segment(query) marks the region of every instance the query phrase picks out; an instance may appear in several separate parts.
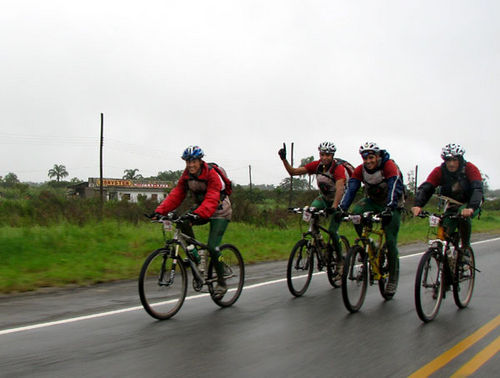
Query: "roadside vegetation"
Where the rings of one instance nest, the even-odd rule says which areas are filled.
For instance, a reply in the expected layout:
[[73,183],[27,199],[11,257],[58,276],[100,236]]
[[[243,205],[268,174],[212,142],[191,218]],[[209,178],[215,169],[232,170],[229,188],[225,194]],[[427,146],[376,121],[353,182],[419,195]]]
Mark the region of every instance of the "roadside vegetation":
[[[21,184],[0,188],[0,293],[14,293],[34,290],[44,287],[56,287],[70,285],[87,285],[118,280],[136,279],[144,258],[153,250],[162,246],[163,238],[160,224],[150,224],[143,214],[152,212],[158,203],[144,200],[137,204],[124,201],[106,202],[101,216],[99,201],[65,197],[65,183],[55,181],[38,187]],[[267,261],[286,260],[293,245],[307,228],[298,215],[287,213],[288,202],[300,206],[310,203],[317,194],[315,190],[302,190],[290,198],[286,188],[276,188],[272,190],[250,189],[236,186],[231,199],[233,203],[233,219],[225,235],[224,241],[238,246],[248,264]],[[485,204],[481,219],[473,221],[473,232],[500,233],[500,202],[490,201]],[[428,230],[426,221],[405,216],[400,233],[400,245],[424,240]],[[208,225],[195,228],[199,240],[207,240]],[[340,232],[352,240],[354,236],[352,225],[341,225]]]

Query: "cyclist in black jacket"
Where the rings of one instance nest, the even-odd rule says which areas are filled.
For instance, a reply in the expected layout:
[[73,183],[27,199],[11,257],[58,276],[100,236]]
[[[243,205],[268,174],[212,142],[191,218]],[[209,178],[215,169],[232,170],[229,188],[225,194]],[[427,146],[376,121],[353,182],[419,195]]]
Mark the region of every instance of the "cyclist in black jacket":
[[[471,224],[471,218],[475,217],[479,212],[483,199],[483,185],[481,173],[475,165],[469,162],[465,161],[464,157],[465,150],[458,144],[447,144],[442,150],[441,156],[444,161],[441,165],[433,169],[424,183],[420,185],[416,194],[414,204],[412,211],[413,215],[417,216],[428,201],[437,187],[441,187],[441,194],[450,198],[464,204],[460,205],[450,203],[445,211],[445,215],[458,213],[466,218],[466,222],[461,222],[460,232],[464,246],[470,246]],[[442,221],[446,233],[450,234],[458,227],[458,220],[447,217]]]

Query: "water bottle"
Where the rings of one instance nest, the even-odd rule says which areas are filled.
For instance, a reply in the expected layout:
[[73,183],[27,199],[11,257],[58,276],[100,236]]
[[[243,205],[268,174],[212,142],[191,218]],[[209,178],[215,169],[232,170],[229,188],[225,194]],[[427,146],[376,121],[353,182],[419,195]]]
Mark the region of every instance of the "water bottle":
[[193,256],[195,262],[198,264],[200,263],[200,257],[196,248],[194,245],[191,244],[187,246],[187,250],[189,254]]
[[455,245],[454,247],[453,245],[449,247],[446,252],[450,269],[453,273],[455,269],[456,252]]
[[377,249],[375,241],[371,238],[369,238],[369,242],[371,250],[372,250],[373,254],[375,254]]
[[200,250],[199,253],[200,258],[199,269],[202,273],[205,271],[206,267],[207,254],[205,250]]
[[454,257],[455,253],[455,247],[452,245],[446,249],[446,253],[448,258],[451,259]]

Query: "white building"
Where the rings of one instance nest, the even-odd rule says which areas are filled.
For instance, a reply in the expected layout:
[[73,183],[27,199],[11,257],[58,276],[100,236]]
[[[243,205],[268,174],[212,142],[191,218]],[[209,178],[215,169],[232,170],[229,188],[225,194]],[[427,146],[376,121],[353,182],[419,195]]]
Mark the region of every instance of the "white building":
[[[122,179],[104,178],[102,187],[105,200],[124,200],[133,202],[137,202],[140,197],[155,200],[159,202],[166,198],[168,191],[173,187],[173,183],[155,180],[130,180]],[[100,178],[89,178],[87,182],[74,185],[68,187],[68,194],[75,196],[79,196],[83,198],[92,198],[100,196]]]

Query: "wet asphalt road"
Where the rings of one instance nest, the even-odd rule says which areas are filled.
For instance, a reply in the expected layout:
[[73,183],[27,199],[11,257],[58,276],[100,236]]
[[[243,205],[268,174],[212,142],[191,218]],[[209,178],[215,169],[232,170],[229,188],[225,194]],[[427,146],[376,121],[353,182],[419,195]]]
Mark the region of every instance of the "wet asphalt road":
[[[436,320],[425,325],[417,318],[413,302],[413,288],[416,269],[420,256],[403,257],[423,250],[424,246],[416,245],[401,248],[401,272],[399,290],[393,301],[383,302],[376,286],[369,287],[366,300],[359,314],[349,314],[344,308],[340,289],[331,288],[324,274],[315,275],[306,295],[300,298],[293,298],[286,287],[285,274],[286,262],[248,266],[246,287],[235,306],[221,310],[206,296],[187,300],[178,314],[170,320],[161,322],[150,318],[140,306],[136,281],[26,295],[0,297],[0,377],[65,377],[69,376],[112,377],[158,376],[181,377],[199,376],[224,377],[375,376],[408,376],[460,342],[500,314],[500,254],[500,240],[474,244],[478,269],[482,271],[477,277],[474,296],[468,308],[458,311],[450,295],[445,299]],[[436,377],[450,376],[500,335],[499,327],[494,329],[435,373]],[[493,355],[472,376],[483,377],[497,376],[500,366],[500,355]],[[33,329],[22,328],[32,325]]]

